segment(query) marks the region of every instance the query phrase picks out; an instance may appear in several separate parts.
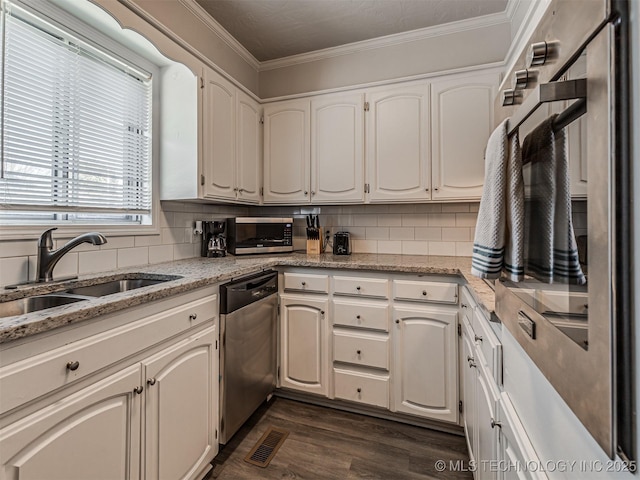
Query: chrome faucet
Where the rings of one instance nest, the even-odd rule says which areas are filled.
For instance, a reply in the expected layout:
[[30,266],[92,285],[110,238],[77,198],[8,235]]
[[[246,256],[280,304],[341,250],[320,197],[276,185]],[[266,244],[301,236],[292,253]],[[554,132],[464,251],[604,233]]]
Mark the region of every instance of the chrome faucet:
[[58,229],[54,227],[43,232],[38,241],[37,268],[37,282],[49,282],[53,281],[53,277],[52,273],[55,266],[62,257],[72,249],[82,243],[91,243],[94,245],[101,245],[107,243],[106,238],[101,234],[97,232],[92,232],[83,234],[71,240],[57,250],[53,250],[53,241],[51,231]]

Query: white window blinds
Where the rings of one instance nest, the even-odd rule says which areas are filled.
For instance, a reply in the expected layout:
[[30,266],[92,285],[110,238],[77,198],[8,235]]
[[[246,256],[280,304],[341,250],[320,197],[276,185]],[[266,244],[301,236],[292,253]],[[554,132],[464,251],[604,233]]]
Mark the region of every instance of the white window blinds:
[[111,59],[54,28],[23,15],[4,11],[1,119],[0,208],[20,211],[112,213],[125,214],[145,214],[151,212],[151,80],[115,59]]

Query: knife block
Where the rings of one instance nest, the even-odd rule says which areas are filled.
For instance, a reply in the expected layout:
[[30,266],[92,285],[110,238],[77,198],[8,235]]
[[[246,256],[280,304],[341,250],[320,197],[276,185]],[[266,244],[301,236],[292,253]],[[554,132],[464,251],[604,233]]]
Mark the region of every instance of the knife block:
[[320,239],[315,239],[311,240],[307,239],[306,253],[309,254],[314,255],[318,255],[322,253],[322,240]]

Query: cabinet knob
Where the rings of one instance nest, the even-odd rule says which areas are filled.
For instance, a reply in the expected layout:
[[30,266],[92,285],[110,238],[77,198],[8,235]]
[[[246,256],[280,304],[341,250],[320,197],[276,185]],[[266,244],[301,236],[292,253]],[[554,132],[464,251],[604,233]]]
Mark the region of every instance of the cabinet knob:
[[483,341],[483,337],[476,334],[475,337],[475,341],[483,342],[481,341]]
[[243,188],[239,188],[238,191],[240,193],[244,192],[245,190]]
[[469,356],[468,355],[467,359],[469,366],[469,368],[473,368],[476,367],[475,360],[473,357]]
[[314,196],[316,192],[312,190],[311,192],[311,196]]
[[301,284],[303,287],[306,286],[306,282],[302,281]]
[[324,315],[326,313],[324,312],[326,311],[322,310],[320,311],[321,315]]
[[189,320],[193,321],[197,319],[197,314],[195,313],[189,315]]
[[143,391],[143,387],[141,386],[139,386],[135,388],[134,387],[133,392],[137,394],[141,394]]
[[356,317],[357,320],[360,320],[361,318],[360,314],[359,316],[358,314]]
[[361,355],[361,350],[357,350],[356,354],[357,352],[357,355]]
[[357,388],[357,393],[361,393],[362,389],[361,391],[361,388]]
[[361,289],[360,285],[359,287],[358,285],[356,288],[357,291],[360,291]]
[[68,362],[66,365],[67,370],[72,371],[74,371],[78,369],[80,364],[79,363],[78,361],[74,361],[72,362]]
[[425,188],[425,191],[428,192],[429,192],[429,188]]
[[147,384],[151,386],[155,385],[156,381],[156,379],[154,378],[151,378],[147,379]]
[[307,196],[308,195],[308,191],[304,191],[304,196]]
[[461,303],[461,307],[466,309],[467,307],[468,309],[468,305],[464,303]]
[[423,296],[427,296],[427,291],[425,290],[423,290],[422,293]]
[[501,428],[502,426],[500,422],[496,422],[494,418],[491,418],[490,420],[490,424],[491,428],[495,428],[496,427]]
[[238,187],[234,188],[234,192],[238,192],[240,190],[237,188]]
[[399,318],[398,320],[397,318],[395,321],[396,324],[399,324],[400,322]]
[[437,191],[435,192],[439,191],[439,187],[434,187],[434,191]]

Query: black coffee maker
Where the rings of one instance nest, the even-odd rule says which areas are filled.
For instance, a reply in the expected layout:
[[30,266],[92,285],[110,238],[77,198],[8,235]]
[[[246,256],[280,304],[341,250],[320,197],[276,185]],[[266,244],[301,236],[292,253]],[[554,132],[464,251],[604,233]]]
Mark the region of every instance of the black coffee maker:
[[226,221],[202,221],[202,228],[203,229],[202,238],[201,257],[222,257],[226,256],[226,239],[224,235]]

